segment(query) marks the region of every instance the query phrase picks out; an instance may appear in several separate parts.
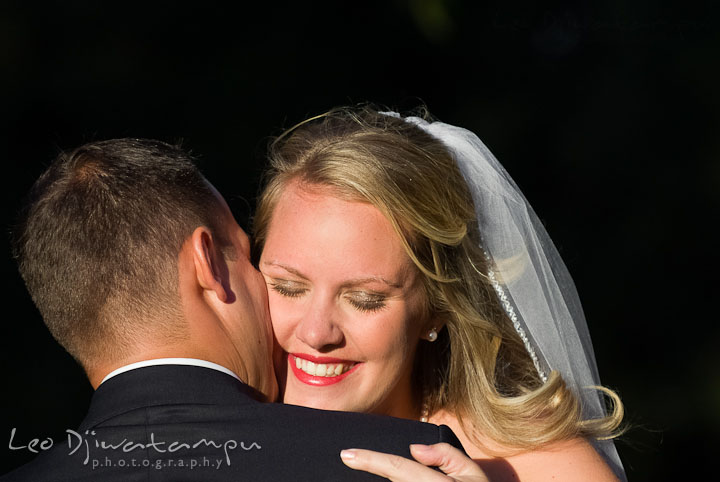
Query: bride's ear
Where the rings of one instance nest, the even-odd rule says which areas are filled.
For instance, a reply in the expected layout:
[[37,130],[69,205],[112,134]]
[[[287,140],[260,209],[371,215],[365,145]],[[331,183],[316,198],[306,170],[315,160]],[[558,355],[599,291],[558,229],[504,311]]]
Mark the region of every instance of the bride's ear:
[[195,269],[195,274],[197,283],[203,290],[214,292],[220,302],[227,302],[229,298],[229,289],[226,278],[227,268],[224,258],[212,234],[208,228],[204,226],[200,226],[193,231],[190,240],[190,246]]

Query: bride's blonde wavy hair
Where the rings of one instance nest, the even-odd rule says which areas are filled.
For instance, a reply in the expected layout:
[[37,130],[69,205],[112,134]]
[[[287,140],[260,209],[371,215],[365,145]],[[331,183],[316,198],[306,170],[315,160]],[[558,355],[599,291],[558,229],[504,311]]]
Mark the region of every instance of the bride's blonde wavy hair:
[[614,437],[623,418],[623,407],[617,395],[609,389],[596,387],[608,396],[610,414],[601,419],[583,420],[581,404],[557,372],[551,372],[546,383],[542,381],[522,341],[502,307],[487,275],[488,267],[481,247],[472,197],[458,166],[442,143],[412,124],[365,106],[356,108],[340,108],[302,122],[275,139],[269,150],[269,168],[254,220],[254,254],[257,258],[262,251],[273,212],[282,190],[293,180],[310,187],[324,187],[342,199],[370,203],[384,214],[391,223],[405,246],[406,252],[422,275],[427,314],[442,329],[435,343],[419,342],[413,374],[417,400],[424,396],[431,413],[443,408],[456,416],[468,436],[481,446],[477,433],[509,449],[505,453],[537,447],[547,443],[581,436],[601,439]]

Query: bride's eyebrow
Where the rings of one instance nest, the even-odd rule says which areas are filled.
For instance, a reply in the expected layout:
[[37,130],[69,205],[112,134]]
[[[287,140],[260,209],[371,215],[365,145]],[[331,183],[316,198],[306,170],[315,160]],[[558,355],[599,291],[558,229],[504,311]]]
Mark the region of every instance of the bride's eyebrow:
[[342,287],[346,288],[358,286],[369,283],[373,283],[378,282],[383,283],[391,287],[396,288],[401,288],[404,286],[402,284],[393,282],[379,276],[370,276],[372,277],[359,278],[348,280],[342,283]]
[[[404,284],[390,281],[380,276],[369,276],[371,277],[353,278],[342,283],[343,288],[359,286],[364,284],[376,282],[383,283],[391,287],[400,289],[403,288]],[[295,268],[276,262],[265,261],[265,262],[260,263],[265,266],[272,266],[280,268],[304,280],[308,280],[307,276],[306,276]]]
[[267,266],[272,266],[280,268],[305,280],[309,279],[298,270],[294,268],[280,263],[266,261],[261,263],[262,265]]

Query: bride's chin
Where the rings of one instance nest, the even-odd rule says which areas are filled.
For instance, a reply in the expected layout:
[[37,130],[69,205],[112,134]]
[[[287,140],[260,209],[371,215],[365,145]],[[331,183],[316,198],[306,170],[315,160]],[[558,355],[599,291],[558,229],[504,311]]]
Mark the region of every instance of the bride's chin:
[[283,403],[293,405],[322,410],[349,411],[345,404],[340,403],[336,400],[332,400],[299,394],[285,391],[282,399]]
[[284,397],[282,401],[285,404],[293,405],[316,409],[325,410],[337,410],[330,407],[318,400],[299,398],[290,396],[291,397]]

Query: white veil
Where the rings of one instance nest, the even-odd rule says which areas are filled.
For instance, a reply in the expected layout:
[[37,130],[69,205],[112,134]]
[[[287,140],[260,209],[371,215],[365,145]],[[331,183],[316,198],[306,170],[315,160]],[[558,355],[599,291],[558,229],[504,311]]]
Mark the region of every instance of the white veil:
[[[488,274],[504,307],[529,352],[542,379],[546,381],[548,372],[555,370],[561,374],[566,383],[581,399],[584,419],[599,418],[605,416],[605,406],[598,391],[587,387],[600,386],[600,380],[588,328],[574,283],[565,265],[542,224],[521,192],[502,166],[477,136],[468,130],[439,122],[429,122],[417,117],[405,117],[405,121],[414,124],[444,144],[456,161],[472,193],[484,250],[492,270]],[[612,440],[594,442],[596,448],[605,458],[620,479],[626,481],[622,465]],[[382,112],[387,115],[402,118],[396,112]]]

